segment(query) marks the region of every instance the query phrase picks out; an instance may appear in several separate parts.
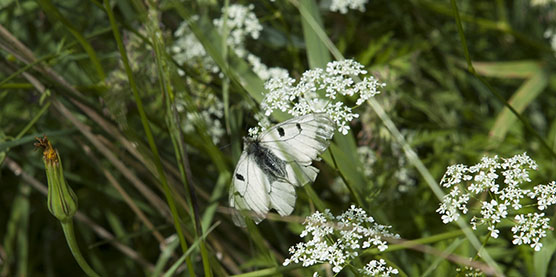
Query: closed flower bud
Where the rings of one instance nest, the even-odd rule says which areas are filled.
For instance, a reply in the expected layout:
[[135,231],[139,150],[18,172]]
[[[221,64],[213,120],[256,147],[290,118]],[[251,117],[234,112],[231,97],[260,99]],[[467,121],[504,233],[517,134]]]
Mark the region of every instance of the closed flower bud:
[[34,145],[43,148],[43,161],[44,161],[48,185],[48,209],[58,220],[63,221],[71,219],[77,210],[78,205],[77,198],[75,194],[65,181],[62,164],[57,151],[52,146],[46,135],[42,138],[36,138],[38,142]]

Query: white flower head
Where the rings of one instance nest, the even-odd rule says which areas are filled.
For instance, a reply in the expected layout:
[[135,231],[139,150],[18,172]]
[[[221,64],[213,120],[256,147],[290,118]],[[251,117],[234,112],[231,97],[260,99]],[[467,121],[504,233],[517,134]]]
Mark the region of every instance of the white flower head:
[[305,227],[299,237],[306,237],[308,241],[299,243],[289,249],[291,257],[285,260],[283,266],[293,263],[301,263],[305,267],[321,263],[328,263],[332,266],[332,270],[336,273],[340,272],[352,259],[358,256],[361,250],[375,246],[381,251],[387,250],[387,243],[381,239],[387,237],[399,238],[399,235],[388,232],[391,227],[375,223],[374,219],[367,215],[365,211],[352,205],[347,211],[335,218],[328,209],[322,213],[318,211],[306,218],[304,223]]
[[529,213],[526,215],[520,214],[516,215],[514,219],[516,224],[511,230],[513,234],[514,239],[512,242],[516,245],[527,244],[531,246],[535,251],[539,251],[542,247],[542,243],[540,243],[540,239],[547,236],[546,230],[553,229],[549,224],[549,219],[545,217],[545,213]]
[[548,206],[556,204],[556,180],[546,185],[538,185],[530,189],[522,188],[531,181],[529,174],[530,170],[536,170],[538,166],[527,154],[523,153],[510,158],[488,157],[483,157],[480,163],[470,166],[460,164],[448,167],[446,172],[441,181],[441,186],[452,189],[444,196],[437,211],[441,216],[442,222],[447,223],[457,220],[461,211],[465,215],[468,211],[469,199],[481,199],[481,194],[488,194],[488,200],[480,202],[479,212],[474,214],[470,222],[474,231],[481,225],[486,225],[491,237],[498,238],[501,231],[496,226],[503,220],[507,220],[509,214],[516,215],[513,221],[514,225],[512,232],[514,236],[513,245],[528,244],[537,251],[543,246],[540,241],[546,234],[549,219],[544,217],[544,213],[533,213],[523,214],[522,208],[526,203],[529,207],[532,202],[536,202],[538,210],[545,210]]
[[368,0],[332,0],[332,2],[329,7],[329,10],[333,12],[339,12],[343,14],[347,13],[349,8],[350,9],[358,10],[364,13],[365,9],[365,5],[367,4]]
[[278,77],[269,79],[265,84],[266,94],[260,105],[266,116],[270,116],[273,111],[277,110],[288,113],[295,117],[310,113],[321,112],[327,113],[336,124],[338,131],[345,135],[350,131],[349,123],[360,116],[342,101],[347,98],[357,97],[355,102],[357,106],[362,104],[371,97],[379,93],[384,84],[379,82],[373,77],[364,77],[361,82],[356,82],[352,77],[367,74],[362,65],[353,60],[342,60],[328,63],[325,69],[318,68],[305,71],[298,82],[292,78],[282,74]]
[[226,8],[222,8],[223,17],[213,20],[214,25],[221,29],[225,26],[222,25],[226,22],[226,26],[225,27],[229,33],[227,37],[227,43],[236,53],[240,57],[246,57],[247,51],[244,47],[245,41],[248,36],[254,39],[258,39],[260,35],[260,32],[263,28],[256,16],[252,11],[254,8],[253,4],[246,6],[238,4],[232,4]]
[[[267,80],[272,77],[287,76],[287,70],[277,67],[269,67],[262,63],[259,57],[255,56],[246,49],[245,45],[248,37],[255,40],[258,39],[263,28],[253,11],[254,7],[252,4],[247,6],[236,4],[232,4],[226,9],[222,7],[222,16],[213,20],[213,24],[217,27],[219,31],[226,33],[226,44],[238,57],[247,59],[253,70],[262,80]],[[183,21],[174,33],[175,40],[171,50],[173,57],[178,64],[202,68],[208,72],[221,74],[220,69],[214,60],[207,53],[204,47],[192,31],[188,28],[188,21]],[[198,16],[194,16],[191,20],[198,21]],[[186,73],[180,70],[179,74],[183,76]]]
[[533,188],[533,191],[528,193],[528,196],[533,199],[537,199],[538,209],[541,210],[545,210],[548,206],[556,204],[556,181],[552,181],[552,182],[546,185],[539,185]]

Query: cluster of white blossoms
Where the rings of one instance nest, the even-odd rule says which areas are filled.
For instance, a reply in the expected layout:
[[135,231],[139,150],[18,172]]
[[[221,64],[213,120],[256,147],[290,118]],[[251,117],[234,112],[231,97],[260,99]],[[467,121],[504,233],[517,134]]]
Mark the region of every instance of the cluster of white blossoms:
[[[306,218],[304,223],[305,228],[300,237],[311,237],[309,241],[305,242],[301,242],[289,249],[291,257],[285,260],[283,264],[285,266],[291,263],[301,263],[305,268],[320,263],[328,263],[332,266],[332,270],[337,273],[341,271],[351,260],[359,255],[359,251],[372,247],[377,247],[381,252],[388,248],[387,242],[382,240],[383,237],[399,238],[399,235],[388,232],[391,226],[380,225],[376,223],[372,217],[368,216],[365,211],[352,205],[347,211],[336,217],[327,209],[322,213],[317,212]],[[370,263],[367,266],[368,272],[372,272],[372,268],[385,267],[381,262]]]
[[[174,33],[175,40],[172,46],[171,51],[172,51],[174,60],[181,65],[186,64],[190,66],[199,66],[212,73],[218,73],[219,69],[213,59],[207,54],[205,49],[201,43],[190,29],[187,21],[183,21]],[[191,21],[198,21],[198,16],[191,17]],[[185,73],[181,69],[177,71],[182,77]]]
[[[255,40],[258,39],[263,28],[253,11],[254,5],[245,6],[237,4],[232,4],[227,9],[223,8],[221,17],[213,20],[213,24],[222,32],[228,33],[226,42],[229,48],[233,50],[238,57],[247,59],[253,70],[263,81],[275,76],[278,77],[287,75],[287,70],[277,67],[269,67],[263,64],[258,57],[250,53],[245,47],[245,43],[248,37]],[[188,26],[187,21],[183,21],[174,33],[176,39],[172,47],[173,56],[178,64],[186,64],[192,66],[199,66],[212,73],[219,73],[220,69],[213,59],[208,55],[203,46]],[[196,21],[199,17],[194,17],[190,20]],[[184,71],[179,71],[179,75],[184,75]]]
[[224,127],[221,122],[224,117],[224,104],[219,98],[212,94],[194,94],[192,105],[196,105],[193,109],[199,112],[195,112],[187,109],[187,102],[182,96],[183,93],[179,93],[176,99],[176,108],[179,113],[184,114],[184,118],[181,123],[182,130],[187,134],[194,134],[196,131],[196,126],[203,125],[214,144],[218,144],[225,133]]
[[382,259],[378,260],[372,260],[362,269],[357,270],[362,274],[368,276],[387,276],[396,275],[400,272],[396,269],[390,266],[387,266],[386,262]]
[[[538,251],[543,247],[539,240],[546,236],[546,230],[551,228],[548,224],[549,219],[545,217],[544,213],[530,212],[535,207],[541,211],[556,203],[556,182],[552,182],[546,185],[538,185],[530,189],[522,188],[530,182],[529,171],[537,169],[537,163],[525,153],[506,159],[497,156],[493,158],[483,157],[480,163],[473,166],[468,166],[461,164],[449,166],[440,184],[451,191],[444,196],[437,212],[442,215],[442,222],[447,223],[457,220],[460,216],[459,212],[467,214],[469,210],[469,199],[475,199],[480,202],[480,215],[473,216],[470,223],[475,231],[479,225],[486,225],[491,237],[497,238],[500,232],[497,228],[497,224],[510,215],[515,215],[513,221],[514,226],[511,230],[514,238],[512,242],[516,245],[526,244]],[[483,193],[487,194],[488,199],[484,200]]]
[[356,10],[356,9],[362,12],[366,11],[365,10],[365,5],[367,4],[368,0],[332,0],[332,2],[329,7],[329,10],[333,12],[339,12],[345,15],[348,11],[348,9],[352,9]]
[[[295,117],[311,113],[323,112],[328,114],[338,127],[338,131],[345,135],[350,130],[349,123],[360,115],[351,111],[353,107],[349,107],[344,103],[348,97],[357,97],[355,103],[356,107],[362,104],[371,97],[380,93],[379,89],[385,86],[372,76],[363,78],[361,82],[355,82],[354,77],[368,73],[361,64],[353,60],[348,60],[329,62],[325,69],[318,68],[305,71],[298,82],[290,77],[272,78],[265,83],[266,94],[260,106],[267,117],[275,110],[286,112]],[[249,133],[257,134],[259,128]],[[263,129],[269,126],[259,126]]]
[[285,78],[289,76],[288,71],[285,69],[278,67],[270,67],[270,68],[266,65],[262,63],[260,58],[248,52],[246,59],[250,64],[252,68],[253,72],[255,72],[260,79],[264,81],[268,80],[271,78]]
[[[247,55],[247,51],[244,46],[246,38],[249,36],[253,39],[258,39],[263,28],[256,16],[252,11],[254,9],[254,5],[245,6],[237,4],[234,4],[222,9],[222,17],[213,20],[213,24],[222,31],[224,22],[226,23],[225,29],[229,31],[226,43],[235,51],[236,55],[243,58]],[[226,13],[228,17],[223,17]]]

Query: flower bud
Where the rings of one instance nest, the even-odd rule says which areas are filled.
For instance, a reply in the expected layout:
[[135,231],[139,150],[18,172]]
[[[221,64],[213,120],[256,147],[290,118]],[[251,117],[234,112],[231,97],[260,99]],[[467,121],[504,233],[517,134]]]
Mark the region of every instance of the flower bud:
[[48,209],[58,220],[63,221],[71,219],[77,210],[78,204],[76,195],[68,185],[65,180],[63,173],[62,163],[57,151],[52,146],[46,135],[42,138],[36,138],[38,142],[33,145],[43,148],[43,161],[44,161],[48,185]]

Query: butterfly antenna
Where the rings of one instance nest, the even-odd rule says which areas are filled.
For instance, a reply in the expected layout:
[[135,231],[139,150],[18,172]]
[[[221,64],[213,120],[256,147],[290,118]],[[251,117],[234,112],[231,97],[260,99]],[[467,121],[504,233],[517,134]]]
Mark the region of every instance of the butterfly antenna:
[[227,144],[220,147],[219,146],[219,150],[221,150],[221,151],[231,146],[231,143],[229,143]]

